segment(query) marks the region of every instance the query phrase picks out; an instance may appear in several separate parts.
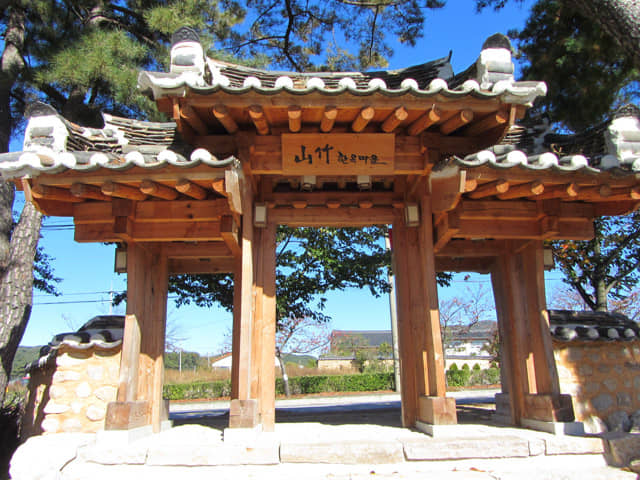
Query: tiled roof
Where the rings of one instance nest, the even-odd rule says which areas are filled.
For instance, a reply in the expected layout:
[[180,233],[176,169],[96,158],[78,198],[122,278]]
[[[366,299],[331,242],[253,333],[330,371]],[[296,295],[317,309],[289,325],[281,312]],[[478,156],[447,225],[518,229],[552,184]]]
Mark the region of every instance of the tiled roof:
[[75,332],[68,332],[55,335],[49,343],[41,349],[39,358],[24,367],[27,372],[34,369],[43,368],[46,366],[52,365],[59,349],[63,347],[67,347],[74,350],[86,350],[94,347],[101,350],[107,350],[118,347],[122,344],[124,324],[124,316],[118,315],[104,315],[94,317],[86,323]]
[[517,167],[532,170],[551,170],[559,173],[576,172],[592,174],[608,171],[615,175],[624,175],[630,172],[640,172],[640,111],[635,105],[627,105],[617,110],[611,118],[592,128],[575,134],[560,134],[552,132],[549,123],[545,118],[527,127],[517,125],[512,127],[499,145],[461,158],[453,156],[449,160],[459,166],[469,168],[487,166],[498,169],[506,169]]
[[640,339],[640,329],[638,324],[620,313],[609,312],[571,311],[565,310],[549,310],[549,317],[551,332],[554,339],[562,341],[582,340],[587,341],[636,340]]
[[186,27],[176,32],[172,48],[170,72],[141,72],[138,79],[138,86],[141,91],[156,100],[165,96],[183,96],[190,92],[206,95],[219,91],[232,94],[243,94],[251,91],[264,95],[273,95],[282,92],[300,95],[316,92],[328,96],[347,94],[362,96],[378,94],[385,96],[396,96],[409,95],[420,98],[428,98],[438,95],[448,98],[463,98],[469,96],[476,98],[500,98],[504,103],[527,104],[547,92],[544,82],[514,82],[510,50],[505,47],[506,37],[500,36],[497,42],[487,42],[475,67],[464,72],[476,75],[465,79],[454,75],[449,61],[451,56],[403,69],[372,72],[313,72],[307,73],[266,71],[218,61],[206,57],[196,32]]
[[219,159],[203,149],[194,149],[181,139],[174,122],[151,122],[132,120],[103,113],[104,127],[100,129],[81,127],[63,118],[51,106],[37,102],[26,111],[29,121],[25,134],[23,151],[0,154],[0,175],[3,180],[27,176],[35,176],[41,173],[57,174],[69,170],[92,172],[102,169],[121,171],[136,167],[156,169],[171,165],[183,168],[192,168],[202,164],[216,168],[225,167],[236,161],[235,157]]

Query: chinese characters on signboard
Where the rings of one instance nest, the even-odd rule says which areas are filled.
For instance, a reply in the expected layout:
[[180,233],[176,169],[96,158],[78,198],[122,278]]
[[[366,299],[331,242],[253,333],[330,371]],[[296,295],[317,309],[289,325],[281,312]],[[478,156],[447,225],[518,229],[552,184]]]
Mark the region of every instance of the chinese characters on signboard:
[[304,134],[294,135],[286,134],[282,136],[283,170],[288,173],[317,174],[385,174],[393,172],[394,136],[385,134]]

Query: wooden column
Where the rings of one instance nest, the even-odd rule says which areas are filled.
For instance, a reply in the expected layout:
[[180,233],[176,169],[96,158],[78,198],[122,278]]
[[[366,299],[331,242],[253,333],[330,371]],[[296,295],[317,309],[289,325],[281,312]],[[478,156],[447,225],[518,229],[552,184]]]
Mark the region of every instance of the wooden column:
[[234,365],[232,372],[232,398],[230,404],[229,428],[252,428],[258,424],[258,408],[257,401],[252,394],[252,365],[255,353],[253,349],[254,279],[254,253],[255,246],[253,220],[253,195],[249,188],[245,185],[242,195],[243,214],[242,219],[241,263],[237,269],[240,273],[240,278],[235,280],[234,307],[239,305],[240,309],[234,313],[232,361]]
[[398,218],[393,227],[393,257],[396,279],[399,341],[401,372],[402,418],[404,426],[414,426],[417,421],[432,424],[453,424],[457,422],[454,399],[446,397],[446,389],[443,351],[440,330],[435,265],[433,252],[432,221],[430,198],[426,195],[421,203],[421,219],[419,227],[407,227],[402,218]]
[[166,321],[166,311],[168,280],[168,261],[160,245],[129,243],[127,249],[127,310],[122,349],[120,382],[116,401],[108,405],[105,429],[128,429],[151,424],[155,433],[160,431],[161,422],[168,417],[162,397],[163,376],[164,370],[163,361]]
[[494,272],[492,273],[500,333],[503,337],[502,344],[504,348],[502,365],[511,403],[512,421],[519,426],[523,419],[551,422],[558,421],[565,422],[574,420],[573,410],[570,396],[560,394],[559,381],[552,346],[545,297],[542,241],[530,241],[528,242],[512,242],[506,252],[498,258]]
[[258,401],[259,422],[262,426],[263,431],[273,431],[275,423],[275,365],[276,297],[275,273],[276,263],[276,224],[270,223],[264,228],[257,228],[255,237],[258,247],[259,254],[256,259],[255,303],[254,322],[255,367],[255,397]]

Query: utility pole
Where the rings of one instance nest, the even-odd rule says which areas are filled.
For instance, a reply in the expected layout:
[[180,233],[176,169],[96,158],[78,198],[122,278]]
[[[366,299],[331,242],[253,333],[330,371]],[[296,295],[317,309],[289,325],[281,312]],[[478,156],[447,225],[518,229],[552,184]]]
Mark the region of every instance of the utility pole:
[[[393,275],[389,274],[388,277],[388,281],[390,285],[389,297],[392,340],[393,366],[394,370],[395,388],[396,392],[400,393],[401,391],[399,352],[398,337],[397,318],[397,309],[395,289],[395,279]],[[391,241],[388,233],[385,236],[385,243],[387,250],[391,250]]]

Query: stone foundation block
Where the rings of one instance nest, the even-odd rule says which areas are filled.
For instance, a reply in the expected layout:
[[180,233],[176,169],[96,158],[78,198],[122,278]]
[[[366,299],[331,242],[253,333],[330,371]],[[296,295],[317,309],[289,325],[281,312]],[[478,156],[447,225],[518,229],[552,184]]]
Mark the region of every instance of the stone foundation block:
[[619,467],[625,467],[630,465],[631,461],[640,458],[640,434],[634,434],[614,432],[614,433],[603,434],[606,442],[605,453],[607,460],[611,465]]
[[526,439],[514,436],[502,436],[498,438],[488,438],[484,437],[474,438],[460,438],[407,440],[403,442],[405,455],[408,460],[450,460],[484,458],[497,458],[526,457],[530,456],[529,443]]
[[575,418],[573,408],[572,399],[570,395],[562,394],[554,395],[540,394],[530,395],[525,395],[524,401],[525,405],[525,418],[547,422],[573,422]]
[[150,406],[148,402],[144,401],[136,401],[132,402],[112,402],[107,405],[107,409],[105,423],[105,430],[127,430],[144,426],[150,424]]
[[335,442],[282,442],[280,449],[280,460],[284,463],[325,463],[348,464],[381,464],[398,463],[404,461],[403,447],[401,443],[397,441],[362,440],[341,441],[337,438]]
[[558,436],[546,439],[545,438],[546,454],[549,455],[577,454],[601,454],[605,451],[603,439],[598,438],[575,437],[567,436]]

